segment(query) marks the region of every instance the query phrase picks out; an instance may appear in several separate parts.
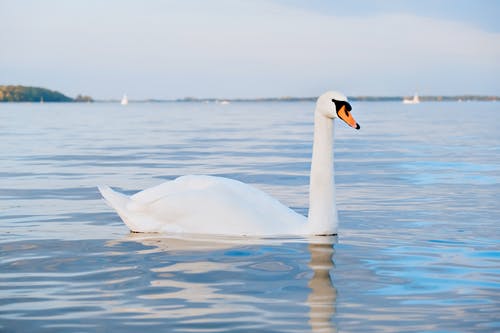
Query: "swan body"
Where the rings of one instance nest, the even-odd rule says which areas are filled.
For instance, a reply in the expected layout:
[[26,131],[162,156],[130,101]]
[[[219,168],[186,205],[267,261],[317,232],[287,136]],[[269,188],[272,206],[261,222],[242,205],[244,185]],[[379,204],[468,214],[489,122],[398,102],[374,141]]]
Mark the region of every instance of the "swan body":
[[129,196],[119,193],[106,186],[100,186],[99,190],[107,203],[115,210],[132,232],[154,232],[260,236],[287,235],[331,235],[337,233],[338,220],[335,204],[335,193],[333,167],[333,119],[340,118],[359,130],[359,126],[349,113],[351,108],[345,96],[336,92],[327,92],[318,98],[316,105],[313,152],[310,182],[310,205],[308,218],[297,213],[266,193],[250,185],[227,178],[201,175],[192,175],[182,176]]
[[301,234],[306,224],[306,218],[286,206],[266,193],[254,187],[236,180],[226,178],[200,175],[186,175],[140,192],[128,197],[114,191],[108,187],[99,188],[102,194],[131,230],[145,232],[184,232],[204,234],[257,235],[290,234]]

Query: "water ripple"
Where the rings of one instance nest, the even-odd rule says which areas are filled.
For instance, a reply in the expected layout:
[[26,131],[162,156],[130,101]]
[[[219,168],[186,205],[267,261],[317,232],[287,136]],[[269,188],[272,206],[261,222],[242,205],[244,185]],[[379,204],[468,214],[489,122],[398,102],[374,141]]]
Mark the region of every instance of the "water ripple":
[[95,185],[108,184],[129,194],[183,174],[203,173],[230,177],[258,186],[306,216],[308,203],[308,175],[311,150],[313,102],[301,103],[235,103],[225,106],[185,103],[132,104],[125,109],[110,103],[80,104],[1,104],[0,182],[0,332],[74,332],[105,331],[136,332],[142,330],[173,332],[458,332],[490,332],[499,330],[500,244],[498,237],[499,196],[498,107],[495,103],[481,103],[482,121],[468,118],[470,107],[480,107],[469,103],[423,103],[410,111],[397,103],[364,103],[353,108],[363,128],[356,133],[339,123],[336,127],[335,165],[340,226],[339,238],[321,242],[316,239],[264,239],[130,234],[118,216],[103,204]]

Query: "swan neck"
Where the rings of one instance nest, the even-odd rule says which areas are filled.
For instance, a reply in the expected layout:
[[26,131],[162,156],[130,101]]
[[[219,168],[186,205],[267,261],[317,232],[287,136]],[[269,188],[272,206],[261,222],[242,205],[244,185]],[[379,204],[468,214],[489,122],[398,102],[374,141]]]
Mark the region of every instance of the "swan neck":
[[309,233],[318,235],[329,234],[336,234],[338,221],[335,204],[334,161],[333,145],[334,143],[333,120],[325,116],[319,112],[315,110],[313,152],[311,165],[308,222]]

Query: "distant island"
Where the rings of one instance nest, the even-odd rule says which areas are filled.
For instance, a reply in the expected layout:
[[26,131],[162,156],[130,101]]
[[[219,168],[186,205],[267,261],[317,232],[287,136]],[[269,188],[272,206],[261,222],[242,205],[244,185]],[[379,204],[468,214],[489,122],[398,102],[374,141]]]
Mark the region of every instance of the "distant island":
[[93,99],[89,96],[78,95],[75,99],[71,98],[59,92],[43,88],[17,85],[0,85],[0,102],[71,102],[93,102]]

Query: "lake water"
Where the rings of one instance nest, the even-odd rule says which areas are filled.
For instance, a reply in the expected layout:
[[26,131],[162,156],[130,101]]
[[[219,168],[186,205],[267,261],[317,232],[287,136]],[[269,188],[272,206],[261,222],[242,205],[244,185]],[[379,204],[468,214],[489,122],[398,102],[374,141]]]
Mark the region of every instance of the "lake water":
[[209,174],[234,178],[258,186],[303,214],[307,214],[309,168],[312,139],[313,102],[265,102],[223,105],[196,103],[132,103],[125,107],[109,103],[81,104],[0,104],[0,332],[9,332],[155,332],[500,332],[500,130],[500,103],[422,103],[414,106],[397,103],[353,103],[353,113],[362,130],[354,130],[341,123],[336,124],[335,164],[340,225],[338,237],[309,239],[267,239],[131,234],[116,214],[101,201],[96,185],[105,183],[129,194],[184,174]]

